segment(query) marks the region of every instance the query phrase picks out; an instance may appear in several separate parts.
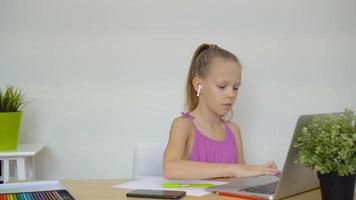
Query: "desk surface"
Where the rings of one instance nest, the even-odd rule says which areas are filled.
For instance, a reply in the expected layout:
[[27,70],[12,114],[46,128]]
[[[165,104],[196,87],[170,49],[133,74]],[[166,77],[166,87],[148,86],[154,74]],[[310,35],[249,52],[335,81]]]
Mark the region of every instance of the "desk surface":
[[[61,181],[63,184],[77,200],[123,200],[132,200],[143,199],[141,198],[127,198],[126,193],[128,190],[113,188],[111,187],[118,184],[127,182],[129,180],[121,180],[115,179],[117,180],[65,180]],[[299,195],[288,198],[285,200],[321,200],[320,190],[316,189]],[[202,197],[198,197],[188,196],[183,199],[186,200],[195,200],[199,199],[214,200],[223,199],[238,200],[238,198],[233,198],[218,196],[215,194],[209,194]]]

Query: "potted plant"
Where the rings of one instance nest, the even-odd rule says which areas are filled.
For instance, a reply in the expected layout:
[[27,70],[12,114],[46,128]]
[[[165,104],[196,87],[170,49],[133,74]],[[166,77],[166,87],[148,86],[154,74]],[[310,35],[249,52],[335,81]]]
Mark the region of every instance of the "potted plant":
[[15,150],[17,147],[18,139],[20,124],[22,113],[21,109],[25,104],[24,96],[22,91],[12,86],[9,86],[8,86],[3,92],[0,87],[0,150]]
[[354,113],[351,109],[345,109],[344,112],[335,115],[329,114],[321,115],[312,119],[312,123],[303,128],[294,145],[298,151],[298,156],[296,162],[317,172],[320,184],[322,196],[323,200],[352,200],[354,194],[356,167],[356,117]]

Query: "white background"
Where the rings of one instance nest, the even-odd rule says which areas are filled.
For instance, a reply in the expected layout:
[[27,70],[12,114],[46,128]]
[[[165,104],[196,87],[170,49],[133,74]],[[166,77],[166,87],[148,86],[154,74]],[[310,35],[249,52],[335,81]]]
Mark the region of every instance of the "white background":
[[16,85],[25,91],[27,99],[33,101],[25,107],[20,136],[20,143],[41,143],[47,146],[36,158],[38,173],[40,179],[131,178],[133,147],[139,143],[153,141],[166,142],[171,121],[184,110],[184,85],[191,58],[197,46],[204,42],[215,43],[237,55],[243,65],[243,83],[234,109],[235,119],[242,131],[246,160],[252,164],[261,163],[272,158],[282,168],[297,118],[300,114],[342,111],[346,107],[356,109],[356,10],[356,0],[335,0],[217,1],[198,0],[194,1],[141,0],[59,1],[42,1],[0,0],[0,88],[9,84]]

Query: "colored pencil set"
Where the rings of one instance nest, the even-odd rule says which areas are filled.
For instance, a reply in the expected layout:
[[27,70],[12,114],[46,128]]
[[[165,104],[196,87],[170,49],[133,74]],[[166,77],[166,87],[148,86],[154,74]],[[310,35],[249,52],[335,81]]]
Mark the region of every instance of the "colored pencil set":
[[30,192],[12,193],[4,194],[0,194],[0,200],[75,200],[68,191],[64,190],[57,190],[53,191],[46,191]]

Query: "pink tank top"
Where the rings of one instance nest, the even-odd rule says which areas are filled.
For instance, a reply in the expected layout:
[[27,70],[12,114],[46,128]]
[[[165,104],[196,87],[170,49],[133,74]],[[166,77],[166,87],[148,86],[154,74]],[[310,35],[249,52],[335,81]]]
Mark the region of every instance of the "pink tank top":
[[193,123],[194,129],[194,141],[191,152],[189,156],[189,160],[194,161],[202,162],[221,163],[238,163],[237,150],[236,140],[232,131],[227,125],[228,124],[224,123],[226,131],[226,135],[224,140],[220,141],[214,140],[206,136],[195,126],[194,122],[194,118],[187,112],[186,113],[182,112],[183,117],[189,119]]

